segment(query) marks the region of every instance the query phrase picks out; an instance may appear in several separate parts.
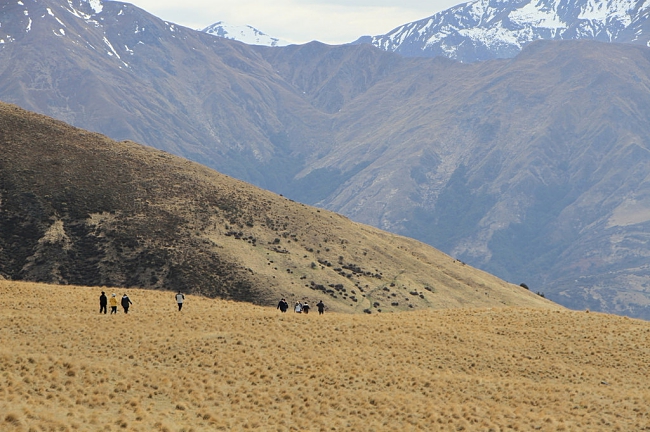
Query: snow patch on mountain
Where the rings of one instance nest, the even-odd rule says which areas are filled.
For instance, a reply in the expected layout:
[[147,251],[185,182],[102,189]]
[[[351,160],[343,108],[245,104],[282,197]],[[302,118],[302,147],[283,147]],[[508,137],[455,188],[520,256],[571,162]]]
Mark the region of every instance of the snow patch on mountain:
[[524,6],[523,8],[512,11],[509,15],[510,21],[523,27],[531,24],[536,27],[543,28],[554,29],[554,30],[566,28],[566,23],[561,20],[553,10],[541,4],[536,4],[531,2]]
[[629,13],[637,2],[629,0],[606,2],[595,0],[587,0],[586,4],[583,7],[581,13],[577,18],[594,21],[598,21],[604,23],[608,20],[616,20],[627,26],[632,21]]
[[69,7],[68,11],[74,16],[81,19],[88,20],[92,17],[91,16],[75,9],[70,0],[68,3]]
[[289,44],[277,38],[271,37],[251,26],[240,26],[232,25],[219,21],[201,30],[202,31],[211,35],[228,39],[236,40],[250,45],[279,46],[285,46]]
[[103,10],[103,6],[101,0],[83,0],[86,1],[94,11],[97,14],[101,13]]

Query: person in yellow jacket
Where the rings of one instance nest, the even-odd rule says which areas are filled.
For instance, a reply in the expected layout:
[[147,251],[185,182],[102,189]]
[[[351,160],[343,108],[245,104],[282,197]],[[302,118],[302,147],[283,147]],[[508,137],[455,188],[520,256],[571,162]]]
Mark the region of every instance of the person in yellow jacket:
[[109,304],[111,308],[111,314],[117,313],[118,301],[115,293],[113,293],[109,300]]

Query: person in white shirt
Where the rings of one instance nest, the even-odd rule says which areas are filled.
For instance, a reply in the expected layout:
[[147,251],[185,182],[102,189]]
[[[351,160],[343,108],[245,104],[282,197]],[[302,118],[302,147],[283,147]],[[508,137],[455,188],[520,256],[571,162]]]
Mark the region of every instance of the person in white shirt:
[[178,310],[181,311],[184,301],[184,295],[183,295],[180,290],[176,295],[175,297],[178,305]]

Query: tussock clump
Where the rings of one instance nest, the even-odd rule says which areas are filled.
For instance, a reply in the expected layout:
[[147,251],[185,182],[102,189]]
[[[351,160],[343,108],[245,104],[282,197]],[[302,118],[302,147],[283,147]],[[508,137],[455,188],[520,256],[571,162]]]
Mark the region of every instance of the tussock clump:
[[10,413],[5,416],[4,421],[6,423],[7,423],[12,426],[18,426],[20,425],[19,416],[13,413]]

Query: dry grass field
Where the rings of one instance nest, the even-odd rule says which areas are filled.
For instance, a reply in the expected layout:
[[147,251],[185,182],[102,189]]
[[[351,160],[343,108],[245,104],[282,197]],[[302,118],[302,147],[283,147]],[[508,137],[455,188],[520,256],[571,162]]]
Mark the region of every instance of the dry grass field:
[[273,308],[188,295],[182,312],[177,311],[173,292],[127,289],[134,304],[129,314],[98,315],[99,288],[57,286],[0,281],[0,431],[194,431],[215,430],[324,431],[328,430],[557,431],[650,431],[650,323],[617,316],[557,309],[497,308],[433,310],[365,315],[332,313],[282,314]]

